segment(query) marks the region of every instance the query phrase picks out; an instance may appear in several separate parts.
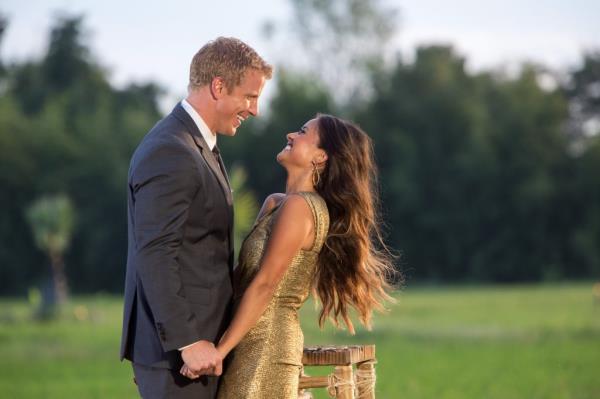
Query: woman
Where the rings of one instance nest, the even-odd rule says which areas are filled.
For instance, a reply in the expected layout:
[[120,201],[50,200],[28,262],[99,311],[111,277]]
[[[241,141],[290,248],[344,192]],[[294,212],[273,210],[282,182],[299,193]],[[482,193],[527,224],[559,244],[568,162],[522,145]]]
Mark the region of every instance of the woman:
[[[376,170],[373,159],[371,140],[361,129],[351,123],[329,115],[320,115],[306,123],[298,132],[287,134],[287,146],[277,155],[277,160],[287,171],[286,194],[272,194],[267,198],[252,230],[242,245],[238,268],[240,287],[234,319],[216,347],[224,357],[229,354],[229,363],[221,382],[218,398],[296,398],[297,394],[303,347],[303,339],[297,312],[312,288],[322,306],[319,321],[321,327],[329,316],[337,326],[340,317],[353,334],[354,329],[348,314],[350,305],[356,309],[362,323],[369,328],[372,309],[382,307],[382,300],[391,298],[386,294],[388,285],[386,281],[393,269],[389,257],[374,247],[372,240],[383,244],[377,226],[375,199]],[[182,374],[190,373],[183,367]]]

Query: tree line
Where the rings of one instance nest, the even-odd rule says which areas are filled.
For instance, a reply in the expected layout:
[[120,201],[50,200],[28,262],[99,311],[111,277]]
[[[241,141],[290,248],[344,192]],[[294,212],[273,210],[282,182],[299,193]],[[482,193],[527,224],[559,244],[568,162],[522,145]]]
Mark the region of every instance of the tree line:
[[[449,46],[420,47],[411,62],[397,56],[383,68],[371,61],[359,79],[361,89],[341,99],[318,73],[283,67],[277,69],[274,93],[261,117],[246,123],[234,139],[220,138],[221,151],[229,168],[237,170],[235,179],[247,189],[240,207],[240,225],[247,229],[256,206],[252,199],[261,200],[269,193],[284,190],[284,172],[275,161],[275,156],[285,145],[285,133],[292,131],[319,112],[341,115],[359,123],[372,136],[380,172],[382,221],[387,227],[389,245],[399,253],[398,267],[413,281],[484,281],[493,282],[534,281],[568,278],[599,278],[600,264],[600,150],[600,53],[585,53],[580,64],[547,84],[549,70],[539,65],[524,65],[517,74],[495,71],[471,72],[465,67],[466,59]],[[16,295],[43,281],[50,271],[51,261],[37,246],[28,211],[36,200],[56,193],[68,197],[75,211],[72,238],[63,258],[70,286],[75,292],[122,291],[126,250],[126,179],[130,155],[139,141],[162,115],[158,105],[163,90],[152,82],[115,88],[84,40],[82,17],[58,17],[49,35],[48,49],[40,58],[19,62],[0,62],[0,294]],[[9,21],[1,19],[0,38]]]

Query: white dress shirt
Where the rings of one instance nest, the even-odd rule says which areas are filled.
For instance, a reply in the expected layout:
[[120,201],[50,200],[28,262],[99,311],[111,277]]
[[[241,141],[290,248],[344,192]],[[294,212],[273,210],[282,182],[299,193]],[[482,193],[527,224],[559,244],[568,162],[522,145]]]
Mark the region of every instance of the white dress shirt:
[[181,104],[184,109],[190,116],[192,118],[209,147],[212,152],[217,142],[217,138],[216,134],[211,131],[202,118],[198,113],[186,99],[181,100]]

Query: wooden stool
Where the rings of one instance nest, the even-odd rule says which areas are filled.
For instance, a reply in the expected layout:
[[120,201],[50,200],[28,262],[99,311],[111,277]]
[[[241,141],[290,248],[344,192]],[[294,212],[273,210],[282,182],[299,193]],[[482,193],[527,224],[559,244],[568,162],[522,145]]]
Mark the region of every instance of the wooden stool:
[[[327,388],[330,397],[342,399],[375,399],[375,345],[356,345],[354,346],[330,346],[308,347],[304,348],[302,366],[335,366],[333,373],[326,376],[307,377],[301,372],[299,387],[299,398],[311,398],[312,396],[303,390],[311,388]],[[352,369],[356,363],[356,372]]]

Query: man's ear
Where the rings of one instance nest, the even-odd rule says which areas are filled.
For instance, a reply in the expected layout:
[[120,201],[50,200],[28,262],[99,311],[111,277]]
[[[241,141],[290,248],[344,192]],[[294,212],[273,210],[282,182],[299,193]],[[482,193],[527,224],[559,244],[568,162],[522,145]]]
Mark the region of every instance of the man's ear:
[[217,76],[217,77],[213,78],[210,85],[211,93],[212,96],[215,100],[220,98],[225,94],[226,90],[225,84],[223,78]]

